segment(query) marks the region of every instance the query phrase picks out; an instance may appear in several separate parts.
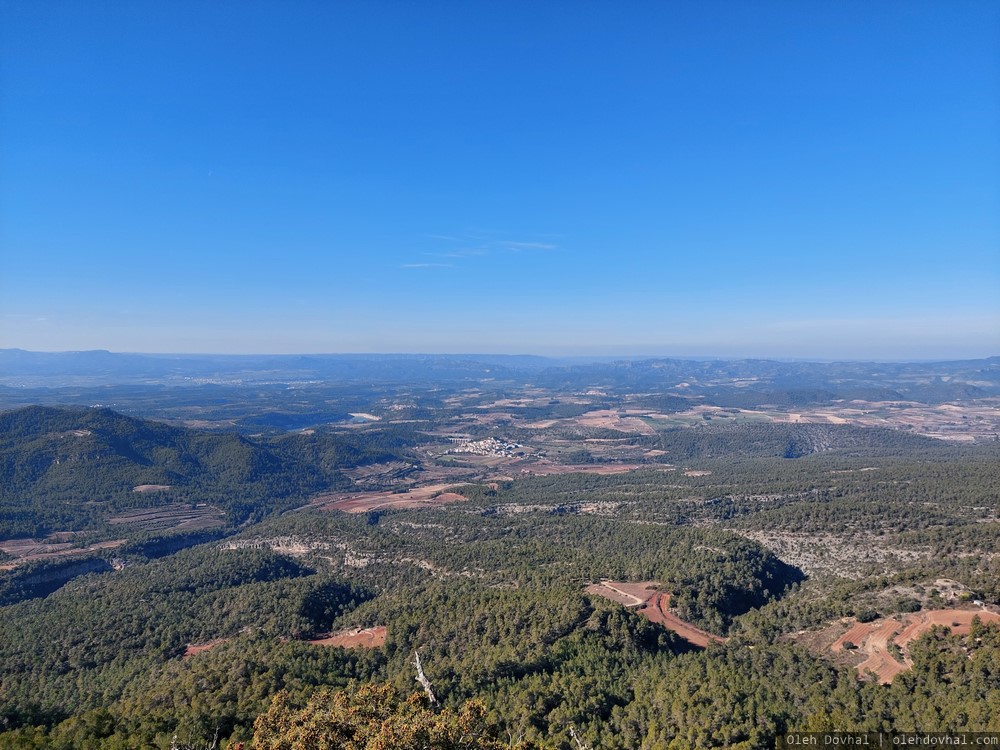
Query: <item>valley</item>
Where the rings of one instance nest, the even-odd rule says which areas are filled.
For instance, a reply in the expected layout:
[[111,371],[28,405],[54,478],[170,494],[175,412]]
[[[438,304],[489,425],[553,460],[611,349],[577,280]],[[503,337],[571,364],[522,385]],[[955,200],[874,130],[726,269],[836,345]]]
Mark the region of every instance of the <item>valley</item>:
[[306,706],[320,691],[414,690],[414,653],[448,711],[479,700],[490,725],[544,748],[575,748],[574,734],[595,748],[770,747],[780,733],[829,724],[845,731],[935,731],[947,715],[969,732],[997,726],[1000,694],[988,684],[1000,650],[1000,445],[994,437],[1000,370],[997,361],[886,365],[661,361],[516,367],[440,358],[430,379],[405,358],[394,363],[351,361],[353,380],[273,379],[273,361],[259,382],[244,368],[239,384],[217,372],[197,387],[158,382],[123,386],[88,375],[67,386],[21,375],[21,385],[0,389],[0,635],[0,747],[206,747],[218,730],[220,749],[255,746],[255,719],[279,705]]

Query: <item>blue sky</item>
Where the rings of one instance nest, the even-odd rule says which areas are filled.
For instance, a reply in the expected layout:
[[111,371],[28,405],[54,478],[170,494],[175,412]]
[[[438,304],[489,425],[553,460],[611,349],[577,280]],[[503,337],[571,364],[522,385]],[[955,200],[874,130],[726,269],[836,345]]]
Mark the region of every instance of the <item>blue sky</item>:
[[0,0],[0,346],[34,349],[199,352],[498,352],[850,358],[932,358],[1000,355],[1000,5],[993,2],[400,2],[148,2]]

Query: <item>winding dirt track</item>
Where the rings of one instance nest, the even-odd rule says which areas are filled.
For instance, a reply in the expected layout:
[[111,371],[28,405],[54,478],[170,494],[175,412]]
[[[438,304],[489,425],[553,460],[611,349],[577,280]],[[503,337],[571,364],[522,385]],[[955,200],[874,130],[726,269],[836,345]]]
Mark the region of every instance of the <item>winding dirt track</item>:
[[[660,585],[655,582],[648,582],[632,584],[608,581],[604,581],[596,587],[620,594],[620,599],[614,599],[628,608],[640,606],[648,602]],[[604,590],[591,592],[606,596]]]
[[696,647],[705,648],[711,643],[723,643],[725,639],[702,630],[669,612],[670,594],[657,591],[661,584],[654,582],[627,583],[604,580],[598,584],[593,584],[585,588],[587,593],[598,595],[634,610],[651,622],[671,630]]
[[726,639],[702,630],[670,613],[668,609],[669,605],[670,595],[666,593],[657,593],[640,613],[652,622],[659,624],[673,631],[693,645],[704,649],[711,643],[723,643]]

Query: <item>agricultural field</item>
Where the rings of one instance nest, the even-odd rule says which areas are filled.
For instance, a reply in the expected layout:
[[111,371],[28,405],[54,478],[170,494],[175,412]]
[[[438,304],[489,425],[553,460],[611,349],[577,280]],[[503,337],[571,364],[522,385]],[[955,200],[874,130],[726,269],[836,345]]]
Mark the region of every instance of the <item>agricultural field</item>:
[[611,430],[628,435],[654,435],[664,430],[724,425],[760,424],[844,425],[904,430],[920,435],[949,441],[970,443],[994,440],[1000,435],[1000,399],[980,399],[973,401],[933,405],[904,401],[835,400],[821,407],[780,408],[766,405],[756,409],[727,407],[697,403],[697,399],[688,399],[688,405],[674,412],[666,413],[635,408],[597,409],[572,417],[528,421],[509,411],[467,415],[467,419],[481,425],[496,427],[506,425],[539,433],[557,433]]
[[225,515],[222,510],[203,503],[186,505],[177,504],[135,509],[109,518],[107,523],[112,526],[128,527],[133,530],[152,531],[195,531],[226,526]]
[[867,622],[860,622],[855,618],[845,618],[817,632],[803,633],[792,638],[807,644],[818,655],[852,666],[857,672],[859,679],[872,679],[884,684],[890,684],[896,676],[912,668],[913,664],[909,649],[912,643],[933,630],[946,630],[955,636],[969,636],[974,620],[983,624],[1000,623],[1000,609],[975,606],[971,608],[942,609],[898,614],[888,618],[880,618]]
[[6,560],[0,563],[0,571],[12,570],[22,564],[34,561],[52,561],[64,558],[84,556],[115,549],[125,543],[124,539],[109,540],[93,542],[86,541],[86,537],[79,538],[74,532],[56,532],[42,539],[13,539],[0,542],[0,551],[6,556]]
[[409,509],[442,505],[467,501],[465,497],[451,490],[452,485],[438,484],[399,491],[364,493],[349,493],[329,495],[320,495],[312,499],[310,506],[317,509],[331,511],[340,511],[348,513],[363,513],[376,510]]

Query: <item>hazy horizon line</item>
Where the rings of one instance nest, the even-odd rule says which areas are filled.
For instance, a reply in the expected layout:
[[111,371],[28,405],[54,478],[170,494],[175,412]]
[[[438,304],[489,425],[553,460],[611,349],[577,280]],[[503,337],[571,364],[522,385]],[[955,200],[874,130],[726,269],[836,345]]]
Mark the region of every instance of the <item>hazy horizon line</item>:
[[923,363],[994,359],[1000,357],[1000,353],[980,355],[948,355],[912,357],[818,356],[768,354],[726,354],[643,352],[602,353],[598,352],[544,353],[517,351],[490,352],[486,351],[358,351],[238,352],[199,351],[129,351],[100,348],[78,349],[26,349],[22,347],[0,347],[0,352],[20,352],[45,355],[102,353],[113,355],[127,355],[158,357],[208,357],[237,358],[254,357],[269,358],[334,356],[339,357],[525,357],[556,360],[640,360],[665,359],[707,361],[757,360],[786,362],[839,363],[865,362],[874,363]]

